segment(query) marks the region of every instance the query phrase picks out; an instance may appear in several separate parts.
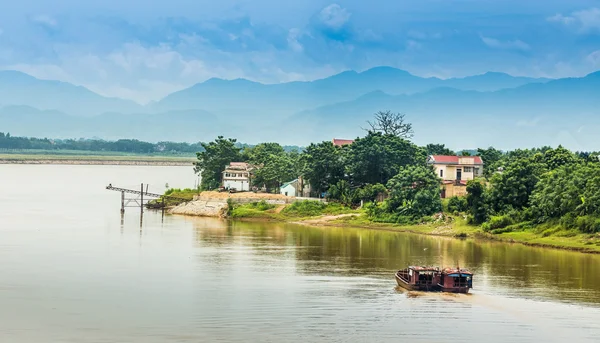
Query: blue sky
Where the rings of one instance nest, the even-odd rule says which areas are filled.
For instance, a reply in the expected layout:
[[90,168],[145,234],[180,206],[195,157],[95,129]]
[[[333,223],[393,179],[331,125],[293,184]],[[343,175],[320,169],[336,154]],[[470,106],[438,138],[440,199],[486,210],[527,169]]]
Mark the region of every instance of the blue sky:
[[446,77],[471,75],[491,71],[500,71],[518,75],[553,77],[578,76],[600,69],[600,1],[582,0],[463,0],[331,1],[309,0],[287,2],[270,0],[234,1],[177,0],[129,1],[107,0],[95,3],[76,0],[23,0],[16,2],[0,0],[0,69],[16,69],[41,78],[56,79],[86,86],[102,94],[133,99],[140,102],[157,100],[168,93],[215,76],[229,79],[241,77],[268,83],[321,78],[347,69],[362,70],[383,64],[404,69],[416,75]]

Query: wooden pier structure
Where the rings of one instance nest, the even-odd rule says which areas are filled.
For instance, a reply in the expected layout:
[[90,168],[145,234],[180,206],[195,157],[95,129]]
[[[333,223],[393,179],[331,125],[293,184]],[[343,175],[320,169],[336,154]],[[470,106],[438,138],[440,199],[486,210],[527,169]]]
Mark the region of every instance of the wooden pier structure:
[[[158,206],[164,210],[165,206],[165,199],[171,199],[183,202],[187,202],[191,200],[182,198],[164,195],[153,193],[148,193],[148,185],[146,185],[146,190],[144,190],[144,185],[145,184],[141,183],[140,190],[136,190],[116,187],[114,187],[110,183],[106,188],[107,190],[116,191],[121,193],[121,213],[124,213],[126,207],[139,207],[142,213],[145,203],[147,205],[149,200],[158,199],[162,199]],[[138,196],[134,198],[126,198],[126,194],[133,194]],[[133,205],[129,204],[133,203]]]

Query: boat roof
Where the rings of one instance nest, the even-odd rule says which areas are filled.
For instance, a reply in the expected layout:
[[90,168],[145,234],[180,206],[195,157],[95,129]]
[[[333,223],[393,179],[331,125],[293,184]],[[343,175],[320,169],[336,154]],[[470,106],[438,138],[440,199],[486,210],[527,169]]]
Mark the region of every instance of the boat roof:
[[417,266],[409,266],[409,270],[410,269],[417,271],[439,271],[439,268],[435,267]]
[[447,268],[442,271],[445,274],[454,274],[471,275],[471,276],[474,274],[469,271],[470,270],[465,269]]

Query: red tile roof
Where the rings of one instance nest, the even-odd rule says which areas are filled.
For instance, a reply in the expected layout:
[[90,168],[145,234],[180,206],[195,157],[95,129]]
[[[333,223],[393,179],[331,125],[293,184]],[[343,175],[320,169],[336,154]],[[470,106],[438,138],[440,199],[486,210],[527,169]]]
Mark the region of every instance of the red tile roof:
[[351,144],[355,141],[354,140],[344,139],[333,139],[333,141],[332,141],[335,146],[342,146]]
[[480,156],[451,156],[437,155],[433,155],[429,158],[433,158],[434,162],[432,163],[449,164],[459,164],[459,159],[462,158],[473,158],[474,160],[474,164],[478,165],[482,165],[484,163],[483,162]]

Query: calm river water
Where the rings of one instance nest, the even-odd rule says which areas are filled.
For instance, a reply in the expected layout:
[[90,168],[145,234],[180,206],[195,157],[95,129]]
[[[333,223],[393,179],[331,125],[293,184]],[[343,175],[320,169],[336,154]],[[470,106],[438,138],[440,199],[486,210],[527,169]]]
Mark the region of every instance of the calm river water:
[[[141,225],[139,209],[128,208],[122,219],[120,213],[120,193],[104,190],[108,184],[137,188],[141,182],[150,183],[150,191],[163,192],[165,183],[175,187],[193,186],[195,177],[190,167],[0,165],[0,342],[406,342],[450,342],[471,341],[494,342],[600,342],[600,256],[495,243],[458,240],[387,232],[350,229],[314,228],[280,224],[234,222],[163,215],[159,212],[145,211]],[[408,264],[454,265],[458,262],[476,273],[472,295],[408,294],[395,288],[394,271]]]

